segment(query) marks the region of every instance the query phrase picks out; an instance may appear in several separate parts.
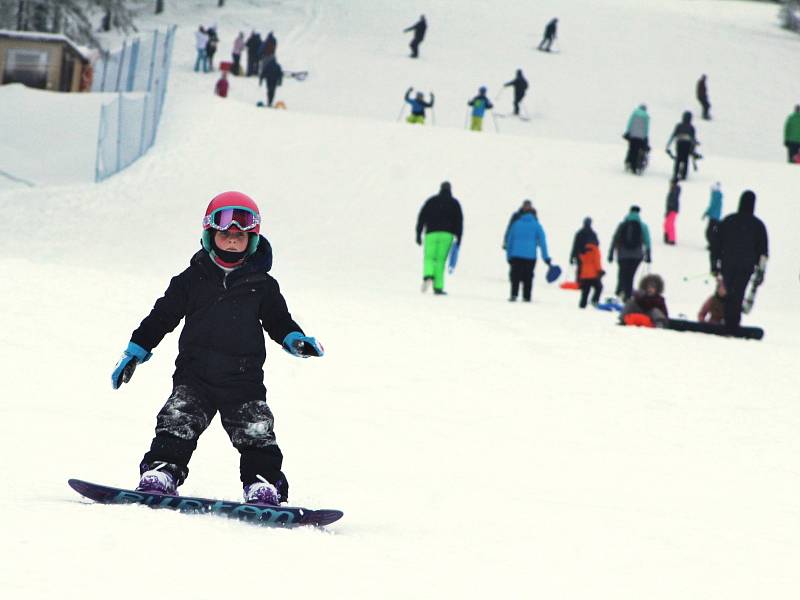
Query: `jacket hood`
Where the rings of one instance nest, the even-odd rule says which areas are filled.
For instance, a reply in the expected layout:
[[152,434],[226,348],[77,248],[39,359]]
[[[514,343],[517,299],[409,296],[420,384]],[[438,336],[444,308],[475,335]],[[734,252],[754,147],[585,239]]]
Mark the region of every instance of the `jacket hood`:
[[638,288],[640,292],[644,293],[648,287],[653,286],[657,291],[657,295],[662,295],[664,290],[664,281],[659,275],[655,274],[650,274],[645,276],[640,280]]
[[754,215],[754,210],[756,197],[755,193],[750,190],[746,190],[741,194],[738,212],[740,214]]

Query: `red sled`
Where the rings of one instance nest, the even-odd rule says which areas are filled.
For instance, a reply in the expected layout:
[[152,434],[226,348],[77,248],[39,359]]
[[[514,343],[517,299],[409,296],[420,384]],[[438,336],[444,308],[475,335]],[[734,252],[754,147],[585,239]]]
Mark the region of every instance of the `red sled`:
[[560,284],[560,288],[562,289],[575,290],[579,290],[580,286],[578,282],[574,281],[567,281]]
[[231,70],[232,66],[232,62],[228,61],[222,61],[224,62],[220,62],[219,67],[221,71],[225,71],[228,72]]

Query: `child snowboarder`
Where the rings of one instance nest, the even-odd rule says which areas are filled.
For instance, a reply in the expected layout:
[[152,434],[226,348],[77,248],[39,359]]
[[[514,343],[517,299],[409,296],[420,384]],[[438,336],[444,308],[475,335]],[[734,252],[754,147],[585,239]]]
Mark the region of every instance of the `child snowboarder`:
[[229,87],[229,83],[227,80],[227,70],[221,70],[220,79],[216,82],[215,89],[215,94],[223,98],[227,97]]
[[422,292],[426,291],[432,281],[435,295],[445,295],[444,286],[444,274],[445,266],[451,247],[454,243],[460,245],[463,232],[463,217],[460,203],[452,195],[450,183],[446,181],[441,184],[439,193],[426,201],[419,213],[416,228],[416,244],[423,245],[423,231],[425,232],[424,243],[424,266]]
[[410,87],[406,92],[404,99],[406,103],[411,104],[411,115],[406,119],[408,123],[425,125],[425,108],[433,108],[435,99],[432,91],[430,94],[430,102],[425,102],[423,92],[417,92],[414,99],[411,99],[410,95],[413,89]]
[[307,337],[291,316],[276,280],[268,274],[272,263],[272,251],[268,240],[259,234],[261,219],[257,204],[245,194],[231,191],[220,194],[210,201],[203,220],[202,248],[193,256],[187,269],[172,279],[166,291],[132,335],[129,344],[112,375],[112,386],[116,389],[130,380],[137,365],[148,360],[153,350],[185,317],[173,379],[173,391],[157,416],[156,434],[140,465],[140,481],[136,490],[173,495],[189,474],[188,464],[200,436],[218,411],[223,425],[240,456],[240,474],[246,502],[275,505],[288,499],[288,483],[281,469],[282,457],[273,429],[274,417],[266,402],[263,367],[265,359],[264,330],[290,354],[300,357],[323,356],[322,346],[312,337]]
[[596,306],[599,303],[603,287],[601,280],[605,273],[602,269],[600,250],[597,243],[589,242],[585,244],[584,249],[578,256],[579,265],[578,272],[578,280],[581,292],[579,307],[586,308],[590,291],[594,291],[591,301],[592,305]]
[[666,201],[665,218],[663,226],[664,232],[664,242],[668,245],[676,245],[676,220],[679,210],[679,201],[681,189],[677,179],[672,179]]
[[471,116],[472,114],[470,129],[474,131],[481,131],[483,118],[486,110],[494,108],[486,95],[487,89],[484,85],[479,88],[479,94],[469,101],[468,105],[472,107]]
[[511,287],[509,301],[514,302],[518,298],[520,285],[522,286],[523,300],[527,302],[531,302],[532,286],[537,256],[539,251],[548,267],[551,263],[548,251],[545,232],[538,220],[536,211],[530,202],[523,203],[522,214],[512,222],[508,228],[504,245],[508,262],[510,266],[509,276]]
[[702,306],[698,314],[697,320],[700,322],[706,322],[714,324],[723,324],[724,322],[726,291],[722,277],[717,279],[717,285],[714,294],[707,299]]
[[623,324],[628,325],[651,327],[666,327],[668,320],[668,310],[663,296],[664,286],[663,280],[658,274],[648,274],[640,280],[639,288],[625,304],[619,318]]

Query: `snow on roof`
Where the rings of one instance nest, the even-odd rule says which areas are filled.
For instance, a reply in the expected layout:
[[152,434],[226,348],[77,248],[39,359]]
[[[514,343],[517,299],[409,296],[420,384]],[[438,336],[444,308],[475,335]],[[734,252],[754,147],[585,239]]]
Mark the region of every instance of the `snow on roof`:
[[87,61],[90,59],[87,49],[81,47],[76,44],[66,36],[62,34],[31,31],[17,31],[4,29],[0,29],[0,38],[12,38],[46,42],[57,42],[64,43],[71,47],[80,57]]

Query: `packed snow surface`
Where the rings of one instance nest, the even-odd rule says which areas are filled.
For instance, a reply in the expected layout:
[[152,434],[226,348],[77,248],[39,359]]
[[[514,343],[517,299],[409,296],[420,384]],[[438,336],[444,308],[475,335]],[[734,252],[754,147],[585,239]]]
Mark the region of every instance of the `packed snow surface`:
[[[0,170],[16,176],[1,194],[0,276],[5,283],[0,321],[0,443],[6,492],[0,502],[0,594],[5,598],[417,598],[710,599],[793,598],[800,587],[800,509],[798,236],[800,169],[785,164],[781,125],[800,95],[797,83],[799,39],[778,29],[773,4],[703,1],[485,2],[227,1],[225,10],[200,0],[169,3],[165,15],[141,17],[141,28],[180,23],[166,105],[156,145],[132,167],[99,185],[90,182],[97,123],[88,117],[98,99],[0,87]],[[256,198],[275,254],[274,270],[294,317],[328,352],[319,360],[295,360],[270,342],[265,370],[293,504],[344,510],[345,518],[324,530],[261,528],[219,518],[88,503],[65,485],[69,477],[132,488],[160,407],[169,394],[179,331],[170,334],[128,384],[113,392],[109,376],[132,331],[198,247],[201,217],[210,196],[232,188]],[[618,327],[610,313],[577,309],[577,294],[546,283],[539,265],[532,304],[510,304],[502,236],[510,213],[530,197],[547,232],[551,255],[569,277],[568,251],[583,217],[592,216],[605,255],[612,232],[631,204],[639,204],[654,241],[652,271],[664,276],[669,312],[693,317],[710,293],[702,214],[713,182],[722,181],[725,213],[734,211],[743,188],[757,192],[756,211],[769,228],[771,259],[753,311],[743,322],[766,329],[764,342]],[[311,71],[305,83],[287,80],[277,94],[289,111],[257,109],[263,92],[254,79],[233,78],[229,99],[212,96],[216,74],[194,74],[193,30],[214,21],[219,28],[224,59],[238,30],[275,30],[283,68]],[[413,243],[416,212],[449,179],[466,215],[462,255],[443,298],[420,294],[421,250]],[[662,146],[683,109],[697,110],[693,83],[707,72],[714,120],[697,124],[705,158],[683,187],[676,248],[659,242],[670,164]],[[238,456],[217,421],[200,440],[182,494],[239,499]],[[529,123],[488,117],[482,134],[462,130],[467,101],[483,83],[493,96],[521,67],[532,84]],[[630,111],[643,100],[651,108],[654,152],[644,177],[624,174],[621,134]],[[436,128],[395,123],[409,85],[437,92]],[[400,33],[423,12],[431,25],[417,63],[406,57],[410,34]],[[52,114],[76,114],[72,167]],[[545,23],[559,15],[558,55],[535,51]],[[606,292],[613,292],[617,265],[604,263]],[[510,91],[498,99],[498,111],[510,111]]]

